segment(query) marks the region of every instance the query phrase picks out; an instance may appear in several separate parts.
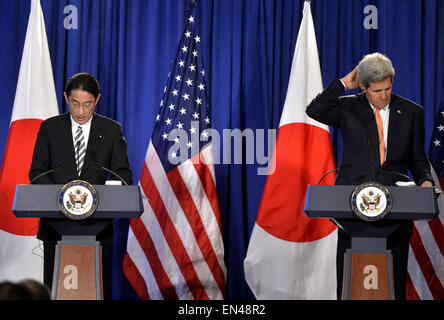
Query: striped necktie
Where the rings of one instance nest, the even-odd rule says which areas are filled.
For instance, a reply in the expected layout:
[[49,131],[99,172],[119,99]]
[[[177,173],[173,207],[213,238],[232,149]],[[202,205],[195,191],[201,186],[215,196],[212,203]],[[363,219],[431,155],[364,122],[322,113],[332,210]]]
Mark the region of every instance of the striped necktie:
[[84,161],[86,151],[86,147],[84,139],[83,131],[81,126],[78,126],[77,130],[75,134],[75,153],[78,176],[80,176],[80,175]]

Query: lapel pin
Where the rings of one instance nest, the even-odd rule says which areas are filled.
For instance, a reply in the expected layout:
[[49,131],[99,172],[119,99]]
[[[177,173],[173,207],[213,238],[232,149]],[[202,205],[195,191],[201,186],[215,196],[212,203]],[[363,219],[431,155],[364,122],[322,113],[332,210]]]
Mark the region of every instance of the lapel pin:
[[398,109],[397,108],[397,113],[400,114],[402,114],[402,111]]
[[102,135],[99,135],[99,139],[102,139]]

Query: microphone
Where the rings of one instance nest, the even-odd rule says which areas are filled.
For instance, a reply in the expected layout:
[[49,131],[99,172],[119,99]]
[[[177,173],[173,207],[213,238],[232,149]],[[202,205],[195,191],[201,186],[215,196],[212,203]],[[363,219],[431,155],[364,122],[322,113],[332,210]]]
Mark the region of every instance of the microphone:
[[32,183],[41,177],[49,174],[55,172],[59,171],[65,166],[61,165],[59,166],[54,168],[43,172],[34,177],[30,182],[30,184],[34,184]]
[[128,185],[124,179],[119,175],[115,172],[101,165],[97,164],[94,165],[95,168],[103,170],[115,176],[121,181],[122,181],[125,186],[127,186]]
[[317,183],[318,186],[322,180],[329,174],[336,171],[340,171],[352,168],[352,165],[344,165],[342,166],[341,166],[337,168],[330,170],[323,175],[319,180]]
[[380,170],[386,173],[393,174],[397,175],[406,179],[409,181],[414,182],[416,184],[414,180],[407,175],[404,174],[396,171],[390,171],[380,168]]

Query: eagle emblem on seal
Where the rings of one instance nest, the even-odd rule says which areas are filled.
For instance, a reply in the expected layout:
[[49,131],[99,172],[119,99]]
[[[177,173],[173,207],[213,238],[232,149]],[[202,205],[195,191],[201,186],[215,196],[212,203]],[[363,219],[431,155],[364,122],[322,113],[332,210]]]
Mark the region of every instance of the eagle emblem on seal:
[[59,210],[70,219],[79,220],[85,219],[91,216],[95,211],[98,205],[98,196],[97,192],[93,186],[87,182],[82,180],[73,180],[64,185],[59,192],[58,203]]
[[70,206],[68,206],[68,202],[67,205],[68,207],[72,207],[74,211],[78,212],[83,209],[83,207],[87,199],[88,195],[86,192],[83,192],[79,189],[77,189],[72,192],[68,193],[69,197]]
[[369,211],[370,210],[372,211],[377,210],[380,202],[381,194],[376,194],[371,190],[366,194],[361,194],[362,202],[365,207],[360,209]]
[[369,181],[357,186],[353,191],[350,198],[350,206],[354,214],[361,219],[368,222],[374,222],[383,219],[390,212],[392,205],[392,197],[388,189],[380,183]]

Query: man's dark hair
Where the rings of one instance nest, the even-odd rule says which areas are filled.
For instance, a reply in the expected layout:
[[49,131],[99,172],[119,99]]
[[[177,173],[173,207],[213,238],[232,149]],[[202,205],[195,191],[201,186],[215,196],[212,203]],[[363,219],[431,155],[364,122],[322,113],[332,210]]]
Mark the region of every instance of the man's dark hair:
[[17,283],[6,281],[0,283],[0,300],[51,300],[50,292],[49,288],[44,284],[35,280],[27,279]]
[[68,81],[65,88],[66,95],[69,97],[72,91],[77,89],[85,91],[90,93],[97,99],[100,92],[100,86],[98,82],[95,77],[88,73],[82,72],[83,73],[78,73],[71,77]]

